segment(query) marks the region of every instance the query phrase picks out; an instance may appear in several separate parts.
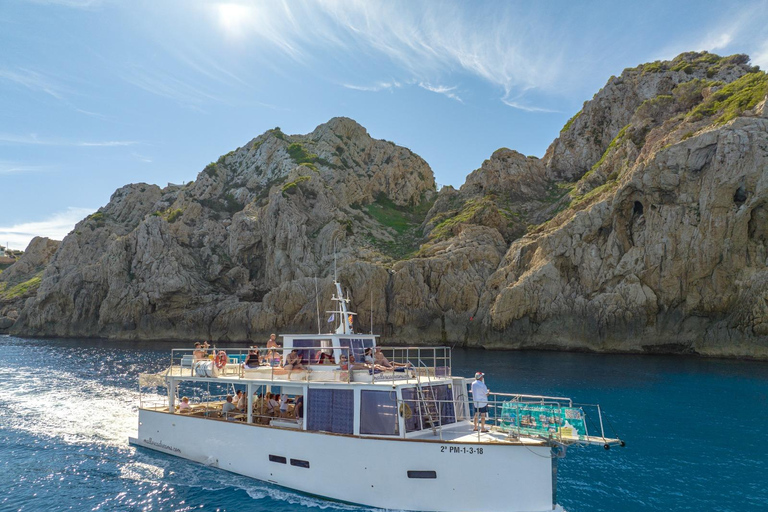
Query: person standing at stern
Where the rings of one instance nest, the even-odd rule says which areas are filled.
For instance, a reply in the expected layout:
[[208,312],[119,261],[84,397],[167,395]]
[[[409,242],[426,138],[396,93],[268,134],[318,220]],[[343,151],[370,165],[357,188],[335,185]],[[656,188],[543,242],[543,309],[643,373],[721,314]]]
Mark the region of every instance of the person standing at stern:
[[484,381],[484,374],[478,371],[475,375],[475,379],[471,385],[471,389],[475,409],[474,420],[474,431],[478,431],[478,417],[480,418],[481,424],[481,432],[488,432],[485,427],[486,415],[488,412],[488,397],[489,391]]

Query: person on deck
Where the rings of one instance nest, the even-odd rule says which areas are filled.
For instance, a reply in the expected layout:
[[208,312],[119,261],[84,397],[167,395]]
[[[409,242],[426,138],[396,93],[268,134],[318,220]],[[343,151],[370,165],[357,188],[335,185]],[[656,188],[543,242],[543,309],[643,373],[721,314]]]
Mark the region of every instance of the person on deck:
[[387,369],[411,367],[412,366],[410,362],[406,363],[390,362],[384,355],[380,347],[376,347],[374,355],[374,359],[375,363]]
[[236,407],[233,401],[233,395],[227,395],[226,400],[222,407],[222,414],[224,418],[228,419],[234,419],[233,416],[236,412]]
[[297,420],[301,421],[303,417],[303,408],[304,400],[303,395],[299,395],[296,399],[294,409],[294,416]]
[[194,355],[194,360],[197,361],[206,359],[206,355],[207,355],[205,350],[203,350],[202,344],[196,341],[195,345],[195,349],[193,353]]
[[286,358],[284,369],[289,370],[301,370],[305,369],[302,363],[302,359],[299,354],[297,349],[293,349]]
[[485,427],[485,419],[488,412],[488,397],[489,391],[484,381],[484,375],[481,371],[475,374],[475,381],[472,382],[471,389],[475,409],[474,420],[474,431],[478,431],[478,417],[480,418],[481,424],[481,432],[488,432]]
[[316,363],[319,364],[332,364],[334,363],[332,355],[324,350],[319,350],[317,354],[317,358]]
[[247,403],[248,399],[247,397],[247,393],[239,391],[238,390],[238,395],[239,397],[236,405],[238,410],[242,412],[246,412],[247,410]]
[[191,412],[191,407],[189,403],[189,398],[187,397],[183,397],[180,404],[179,405],[179,413],[186,414]]
[[244,365],[245,368],[258,368],[260,364],[260,360],[258,352],[258,348],[256,346],[252,346],[249,351],[245,360]]
[[278,367],[282,364],[279,348],[280,350],[280,345],[276,341],[276,335],[272,333],[266,345],[267,351],[266,358],[270,365],[274,367]]
[[284,393],[280,396],[280,402],[279,413],[280,411],[279,417],[284,418],[288,416],[288,395]]

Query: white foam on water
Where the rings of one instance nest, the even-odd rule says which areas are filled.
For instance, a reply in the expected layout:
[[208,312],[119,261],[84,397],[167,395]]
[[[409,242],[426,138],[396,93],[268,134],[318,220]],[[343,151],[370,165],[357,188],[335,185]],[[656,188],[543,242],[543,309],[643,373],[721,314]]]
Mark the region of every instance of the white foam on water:
[[19,368],[0,382],[0,394],[3,398],[0,413],[1,422],[5,427],[24,431],[37,437],[55,438],[66,444],[95,444],[114,447],[127,448],[129,435],[135,435],[137,427],[138,392],[103,384],[98,381],[80,378],[70,373],[48,369]]
[[161,479],[165,478],[165,469],[154,464],[150,464],[141,462],[131,462],[120,467],[120,478],[142,482],[155,482]]

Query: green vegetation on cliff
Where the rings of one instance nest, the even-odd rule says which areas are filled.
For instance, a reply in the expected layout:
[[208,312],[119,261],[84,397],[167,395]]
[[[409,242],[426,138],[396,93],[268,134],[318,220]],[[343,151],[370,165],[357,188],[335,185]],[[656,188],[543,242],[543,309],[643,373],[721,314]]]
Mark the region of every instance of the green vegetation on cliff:
[[745,111],[753,108],[768,95],[768,75],[762,71],[747,74],[735,81],[723,87],[712,94],[692,111],[689,115],[691,120],[695,121],[719,114],[719,117],[715,120],[715,124],[723,124],[739,116]]
[[397,205],[381,192],[374,202],[365,206],[364,211],[380,224],[395,231],[397,235],[393,242],[378,240],[371,236],[366,237],[367,241],[384,254],[396,260],[405,258],[412,254],[418,249],[422,236],[421,224],[434,203],[434,199],[429,201],[422,198],[419,204],[413,207],[406,207]]
[[9,287],[7,282],[0,282],[0,300],[9,300],[19,298],[37,290],[41,283],[42,279],[42,271],[30,279],[14,286]]
[[281,189],[283,197],[287,197],[289,195],[297,193],[297,188],[300,183],[310,180],[312,178],[309,176],[299,176],[295,181],[287,183]]

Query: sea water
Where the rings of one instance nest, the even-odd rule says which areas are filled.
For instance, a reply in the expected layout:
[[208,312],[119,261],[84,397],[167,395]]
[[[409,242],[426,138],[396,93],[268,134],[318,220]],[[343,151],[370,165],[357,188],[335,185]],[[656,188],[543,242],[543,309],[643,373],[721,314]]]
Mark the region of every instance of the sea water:
[[[768,511],[768,363],[667,356],[611,355],[544,352],[489,352],[478,350],[453,350],[454,373],[468,376],[483,370],[490,391],[568,396],[580,403],[601,403],[606,421],[627,444],[626,448],[570,448],[559,464],[558,502],[569,512],[606,511]],[[0,511],[112,511],[182,511],[197,510],[278,512],[316,510],[363,512],[371,509],[330,502],[127,444],[128,437],[137,433],[137,373],[158,371],[168,364],[171,345],[83,340],[33,340],[0,335]]]

